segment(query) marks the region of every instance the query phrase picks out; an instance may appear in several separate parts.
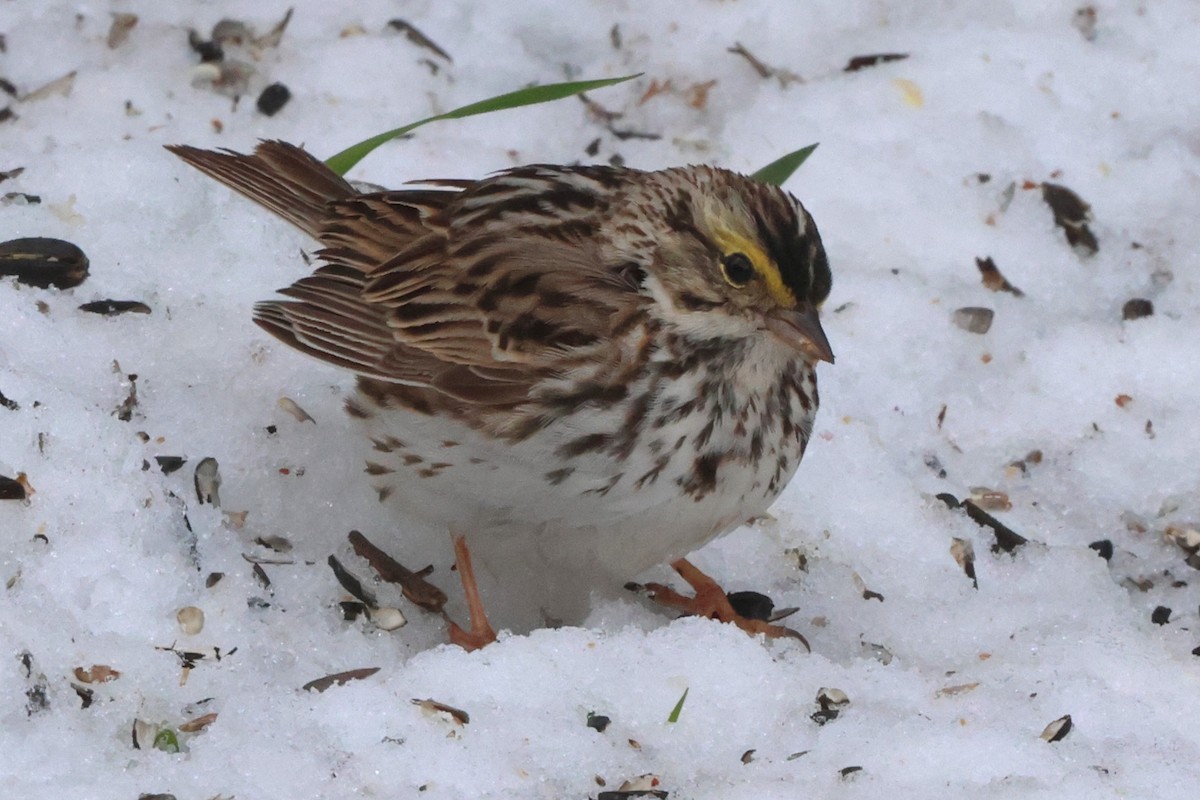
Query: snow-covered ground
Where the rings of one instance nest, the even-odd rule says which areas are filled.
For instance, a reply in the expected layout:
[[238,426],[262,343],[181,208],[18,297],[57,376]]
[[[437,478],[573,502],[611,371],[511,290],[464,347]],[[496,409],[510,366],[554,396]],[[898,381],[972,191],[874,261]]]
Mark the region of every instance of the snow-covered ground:
[[[228,16],[268,33],[288,3],[20,2],[0,2],[0,105],[16,114],[0,122],[0,241],[36,235],[72,241],[90,258],[90,278],[69,291],[0,282],[0,472],[37,490],[27,501],[0,500],[0,779],[9,798],[280,797],[587,798],[649,773],[672,798],[865,797],[1195,797],[1200,780],[1200,576],[1172,538],[1200,525],[1200,65],[1195,52],[1200,6],[1188,0],[1078,4],[1029,0],[911,3],[874,0],[513,3],[300,1],[278,46],[228,52],[253,67],[241,102],[192,83],[198,59],[186,40]],[[729,588],[767,591],[813,645],[756,641],[725,625],[665,616],[634,598],[597,607],[586,626],[508,637],[476,654],[441,645],[444,626],[382,583],[371,587],[412,621],[391,633],[342,617],[330,553],[366,581],[373,573],[345,542],[354,528],[416,567],[429,562],[462,617],[447,541],[388,516],[368,487],[339,401],[353,379],[288,351],[250,323],[250,306],[305,272],[302,236],[170,157],[165,142],[249,149],[258,137],[289,139],[325,157],[370,134],[530,83],[636,73],[643,77],[590,98],[619,117],[607,124],[576,100],[427,128],[370,156],[351,176],[390,186],[421,177],[474,177],[521,162],[622,161],[645,169],[703,161],[749,172],[802,144],[822,145],[788,184],[817,218],[836,276],[824,321],[839,361],[821,367],[822,407],[808,456],[770,521],[735,532],[694,557]],[[1098,253],[1071,248],[1042,195],[1044,181],[1068,187],[1091,206]],[[994,533],[935,498],[973,492],[1028,544],[994,555]],[[206,456],[219,461],[221,509],[197,503],[192,474]],[[151,313],[98,316],[78,306],[101,299],[142,301]],[[820,688],[844,691],[850,703],[823,725],[813,719]],[[275,117],[254,109],[259,91],[281,81],[293,97]],[[300,688],[320,676],[375,666],[379,672],[320,692]],[[1023,296],[988,289],[975,262],[988,256]],[[963,306],[994,310],[990,331],[974,334],[954,322]],[[387,25],[400,17],[437,44],[453,62]],[[111,11],[137,15],[137,25],[110,48]],[[881,52],[909,57],[845,72],[850,58]],[[188,635],[175,617],[184,606],[204,612],[203,630]],[[1060,742],[1041,739],[1045,726],[1069,713],[1073,726]],[[412,700],[443,702],[470,715],[465,725]],[[1152,316],[1122,319],[1132,298],[1152,301]],[[316,420],[302,423],[278,403],[288,396]],[[164,475],[155,456],[186,457],[183,468]],[[973,548],[977,589],[956,559]],[[286,537],[286,554],[255,542]],[[184,671],[181,651],[205,653]]]

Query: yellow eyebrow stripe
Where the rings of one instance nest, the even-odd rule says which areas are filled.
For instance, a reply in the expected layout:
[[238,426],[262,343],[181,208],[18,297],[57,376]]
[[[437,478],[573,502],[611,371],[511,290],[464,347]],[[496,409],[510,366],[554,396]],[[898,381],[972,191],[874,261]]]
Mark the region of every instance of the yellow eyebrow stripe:
[[714,235],[714,240],[724,256],[739,251],[747,256],[758,274],[760,274],[766,283],[769,294],[780,305],[787,308],[794,308],[797,304],[797,299],[789,287],[784,283],[778,267],[760,246],[753,241],[728,230],[717,230]]

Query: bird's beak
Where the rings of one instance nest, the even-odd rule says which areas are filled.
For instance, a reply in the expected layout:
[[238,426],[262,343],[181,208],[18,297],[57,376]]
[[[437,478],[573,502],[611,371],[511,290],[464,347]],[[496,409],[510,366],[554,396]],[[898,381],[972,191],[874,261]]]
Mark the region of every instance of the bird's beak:
[[831,347],[820,323],[818,310],[808,303],[804,303],[792,310],[779,309],[766,315],[765,319],[767,329],[785,344],[803,353],[813,359],[834,363],[834,358]]

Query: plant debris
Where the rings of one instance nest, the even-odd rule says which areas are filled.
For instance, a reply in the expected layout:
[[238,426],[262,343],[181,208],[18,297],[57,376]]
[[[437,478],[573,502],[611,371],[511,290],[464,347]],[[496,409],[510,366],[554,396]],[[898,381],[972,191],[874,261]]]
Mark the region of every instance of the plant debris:
[[432,571],[432,566],[418,572],[411,571],[374,545],[360,531],[352,530],[348,535],[349,542],[357,555],[367,560],[382,580],[399,585],[404,597],[426,611],[440,613],[448,599],[444,592],[423,578]]
[[402,34],[411,42],[419,47],[427,50],[442,58],[449,63],[453,63],[452,56],[408,21],[398,18],[388,20],[387,27],[392,30]]
[[803,83],[801,76],[789,70],[769,66],[756,57],[743,45],[736,41],[733,47],[727,48],[727,52],[740,56],[745,59],[756,72],[764,79],[775,77],[778,81],[781,88],[785,88],[792,83]]
[[951,494],[947,493],[941,493],[935,496],[951,509],[962,509],[974,521],[979,525],[991,529],[995,536],[995,543],[992,548],[993,552],[1005,551],[1010,553],[1030,541],[1009,528],[981,508],[970,499],[960,501]]

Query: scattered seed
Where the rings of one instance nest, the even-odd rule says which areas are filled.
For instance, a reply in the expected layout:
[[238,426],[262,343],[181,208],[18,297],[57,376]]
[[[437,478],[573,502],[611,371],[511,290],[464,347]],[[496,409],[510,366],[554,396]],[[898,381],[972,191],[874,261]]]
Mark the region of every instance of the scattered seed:
[[205,588],[212,588],[223,579],[225,573],[219,572],[212,572],[207,577],[205,581]]
[[266,87],[259,96],[256,103],[257,110],[268,117],[273,116],[291,99],[291,92],[283,83],[275,82]]
[[368,609],[366,605],[359,601],[341,601],[338,604],[342,611],[343,620],[349,622],[355,622],[359,617],[368,613]]
[[59,289],[69,289],[82,283],[88,276],[89,260],[80,248],[69,242],[53,238],[33,237],[15,239],[0,243],[0,276],[13,275],[19,283],[45,289],[52,286]]
[[968,693],[976,689],[980,684],[978,681],[969,683],[954,685],[941,688],[935,692],[935,697],[950,697]]
[[77,72],[74,70],[33,90],[20,99],[24,102],[31,102],[43,100],[55,95],[67,97],[72,89]]
[[1111,561],[1114,554],[1114,546],[1111,540],[1106,539],[1093,542],[1089,544],[1089,548],[1094,550],[1098,555],[1106,561]]
[[1153,315],[1154,311],[1153,303],[1150,300],[1142,298],[1134,298],[1127,301],[1123,307],[1122,314],[1124,320],[1133,320],[1146,317]]
[[766,621],[771,620],[774,609],[774,602],[767,596],[755,591],[740,591],[727,594],[727,598],[736,613],[745,618]]
[[0,500],[25,500],[28,496],[24,485],[19,480],[0,475]]
[[967,577],[971,579],[974,588],[978,589],[978,582],[975,567],[975,556],[972,543],[967,540],[955,537],[952,541],[950,552],[955,561],[963,570]]
[[974,259],[982,277],[983,286],[995,292],[1007,292],[1012,294],[1016,297],[1024,297],[1024,292],[1010,283],[1001,273],[991,257],[978,258]]
[[823,687],[817,692],[816,701],[819,709],[810,716],[813,721],[822,726],[836,719],[840,714],[842,708],[849,704],[850,700],[844,692],[838,689]]
[[85,669],[82,667],[75,667],[72,672],[76,679],[85,684],[104,683],[118,679],[121,675],[120,671],[106,665],[93,665]]
[[363,586],[360,580],[347,570],[334,555],[330,555],[327,561],[340,585],[350,594],[362,602],[369,608],[377,607],[378,603],[374,594]]
[[305,684],[301,688],[306,691],[314,690],[320,693],[335,685],[343,685],[352,680],[359,680],[367,678],[378,672],[380,668],[359,668],[329,675],[316,679]]
[[994,313],[992,309],[980,307],[963,307],[954,311],[952,318],[955,325],[969,332],[980,334],[986,334],[993,323]]
[[1068,714],[1060,718],[1055,720],[1048,724],[1040,735],[1040,738],[1051,743],[1060,741],[1066,737],[1073,727],[1072,717]]
[[407,624],[407,620],[403,613],[398,609],[393,607],[383,607],[372,610],[370,613],[371,620],[376,627],[384,631],[391,631],[399,629]]
[[1075,192],[1062,185],[1046,182],[1041,185],[1043,199],[1050,207],[1053,213],[1055,223],[1062,228],[1069,244],[1082,255],[1089,256],[1098,252],[1098,241],[1088,225],[1092,218],[1090,205],[1081,199]]
[[188,43],[190,48],[200,57],[201,63],[221,62],[224,58],[224,52],[220,45],[215,41],[202,39],[198,33],[194,30],[189,30],[188,37]]
[[299,422],[313,422],[315,425],[315,420],[301,407],[293,400],[287,397],[281,397],[278,401],[279,407],[295,418]]
[[906,53],[882,53],[857,56],[850,58],[843,70],[845,72],[854,72],[883,63],[907,59],[910,55]]
[[178,726],[179,732],[192,733],[199,732],[213,723],[218,717],[217,712],[210,712],[186,721]]
[[221,483],[218,461],[212,457],[206,457],[197,464],[194,473],[194,486],[199,504],[210,503],[216,507],[220,507],[219,490]]
[[113,316],[128,313],[150,314],[153,310],[147,305],[139,301],[106,299],[83,304],[79,306],[79,310],[86,312],[109,316]]
[[741,759],[741,763],[746,764],[750,764],[754,759],[754,754],[756,753],[756,749],[748,749],[742,754]]
[[177,621],[183,633],[190,636],[200,633],[203,628],[205,620],[204,613],[200,608],[193,606],[187,606],[178,610],[176,616]]
[[0,205],[14,205],[18,206],[37,205],[41,203],[41,196],[18,192],[9,192],[0,197]]
[[204,62],[192,69],[190,82],[193,86],[209,88],[218,94],[236,99],[241,97],[249,88],[250,82],[256,73],[255,67],[248,63],[232,59],[215,62]]
[[111,13],[112,21],[105,41],[109,49],[116,49],[122,45],[138,22],[138,15],[130,13]]
[[135,719],[133,723],[131,734],[133,749],[147,749],[152,748],[160,730],[160,724],[139,719]]
[[126,396],[119,406],[112,413],[120,420],[126,422],[131,421],[134,412],[138,407],[137,384],[138,374],[131,373],[126,376],[128,383],[128,390]]
[[1191,556],[1200,553],[1200,525],[1168,525],[1165,530],[1166,537],[1172,540],[1179,547]]
[[983,487],[971,487],[971,501],[987,511],[1006,511],[1011,510],[1012,504],[1006,492]]
[[624,781],[616,791],[600,792],[596,800],[620,800],[621,798],[642,797],[667,798],[669,793],[658,788],[661,783],[659,776],[652,774],[646,774]]
[[257,544],[278,553],[290,553],[294,547],[286,537],[272,535],[256,537],[254,541]]
[[862,771],[864,767],[858,766],[848,766],[839,770],[839,776],[843,781],[852,779],[858,773]]
[[81,703],[81,709],[86,709],[90,707],[94,700],[94,691],[91,689],[72,682],[70,685],[80,699]]
[[252,567],[252,574],[256,580],[257,583],[265,590],[269,590],[271,586],[271,581],[261,563],[254,563]]
[[424,712],[438,716],[445,715],[462,727],[469,724],[470,718],[467,712],[457,708],[432,699],[417,699],[413,698],[411,702],[421,708]]
[[610,717],[592,712],[588,712],[586,723],[587,727],[591,728],[599,732],[603,733],[611,722]]
[[1170,620],[1172,610],[1167,607],[1159,605],[1152,611],[1151,618],[1152,623],[1158,625],[1166,625]]
[[882,664],[886,666],[893,662],[894,656],[892,652],[886,647],[877,643],[861,642],[860,646],[866,655]]
[[164,475],[168,475],[180,469],[186,462],[187,458],[176,456],[154,456],[155,460]]

